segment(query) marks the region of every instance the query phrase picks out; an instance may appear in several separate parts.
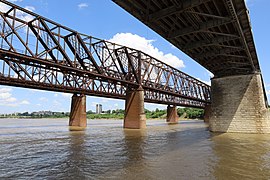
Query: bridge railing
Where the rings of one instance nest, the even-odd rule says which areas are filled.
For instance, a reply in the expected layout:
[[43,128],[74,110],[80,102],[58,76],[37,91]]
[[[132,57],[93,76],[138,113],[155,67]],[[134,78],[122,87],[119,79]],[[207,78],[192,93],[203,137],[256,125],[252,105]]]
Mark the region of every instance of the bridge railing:
[[145,90],[145,94],[146,101],[152,102],[182,104],[188,104],[201,107],[206,103],[210,102],[210,87],[196,79],[140,51],[86,35],[77,32],[6,1],[1,0],[0,19],[0,83],[2,84],[58,91],[83,93],[91,95],[120,98],[124,99],[127,86],[132,87],[142,86]]

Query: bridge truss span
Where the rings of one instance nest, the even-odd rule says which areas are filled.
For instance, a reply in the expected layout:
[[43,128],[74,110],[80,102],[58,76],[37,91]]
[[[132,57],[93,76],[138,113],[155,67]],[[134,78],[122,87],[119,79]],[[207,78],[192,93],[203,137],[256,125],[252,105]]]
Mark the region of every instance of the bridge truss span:
[[170,104],[197,107],[204,107],[206,103],[210,103],[210,87],[202,82],[154,58],[143,52],[127,47],[119,45],[83,34],[77,32],[6,1],[2,0],[0,2],[3,9],[0,13],[0,84],[30,88],[90,95],[115,98],[126,99],[126,90],[141,87],[145,90],[145,101],[164,104]]

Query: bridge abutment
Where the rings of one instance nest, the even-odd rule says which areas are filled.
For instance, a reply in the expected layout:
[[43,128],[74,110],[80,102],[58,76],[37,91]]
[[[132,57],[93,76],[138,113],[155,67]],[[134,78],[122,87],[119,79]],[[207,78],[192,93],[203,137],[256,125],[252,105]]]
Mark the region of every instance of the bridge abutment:
[[212,102],[211,105],[211,113],[209,123],[209,127],[211,131],[216,132],[231,132],[254,133],[270,133],[270,125],[268,111],[265,100],[264,95],[263,86],[261,78],[261,74],[257,73],[256,74],[246,75],[242,75],[226,77],[218,78],[213,78],[211,84],[212,84],[211,89],[212,92],[211,97]]
[[126,97],[125,108],[124,127],[124,128],[135,129],[141,129],[146,128],[146,118],[144,110],[144,91],[142,87],[141,86],[137,89],[133,90],[127,90]]
[[179,119],[179,117],[177,113],[177,107],[173,105],[173,106],[168,105],[167,108],[167,117],[166,122],[168,122],[170,124],[177,124]]
[[70,130],[80,130],[84,129],[87,125],[86,108],[86,96],[84,95],[80,95],[74,94],[72,97],[71,107],[70,114],[69,122]]

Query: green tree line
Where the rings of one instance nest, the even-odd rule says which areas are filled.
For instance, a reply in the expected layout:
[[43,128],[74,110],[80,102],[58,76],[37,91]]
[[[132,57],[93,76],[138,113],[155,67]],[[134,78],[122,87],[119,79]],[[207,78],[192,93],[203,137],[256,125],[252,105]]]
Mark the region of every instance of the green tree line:
[[[47,114],[38,114],[38,115],[34,113],[22,112],[24,113],[17,113],[16,115],[12,114],[6,115],[0,115],[0,118],[68,118],[70,113],[66,112],[51,112]],[[109,110],[105,111],[101,114],[96,114],[92,111],[91,110],[87,111],[87,118],[90,119],[122,119],[124,118],[125,110],[121,109],[118,109],[114,110]],[[179,108],[178,107],[177,112],[180,118],[195,119],[202,119],[204,114],[204,110],[195,108]],[[151,119],[165,119],[167,115],[167,110],[161,109],[157,109],[150,111],[152,110],[145,109],[146,118]]]
[[[87,112],[87,118],[92,119],[123,119],[124,117],[125,111],[122,109],[118,109],[116,110],[108,110],[101,114],[95,114],[94,112],[90,111]],[[204,114],[204,110],[203,109],[191,108],[179,108],[178,107],[177,112],[180,118],[195,119],[202,119]],[[157,109],[151,111],[147,109],[145,109],[146,118],[150,119],[165,118],[166,118],[167,112],[167,110],[162,110],[157,108]]]

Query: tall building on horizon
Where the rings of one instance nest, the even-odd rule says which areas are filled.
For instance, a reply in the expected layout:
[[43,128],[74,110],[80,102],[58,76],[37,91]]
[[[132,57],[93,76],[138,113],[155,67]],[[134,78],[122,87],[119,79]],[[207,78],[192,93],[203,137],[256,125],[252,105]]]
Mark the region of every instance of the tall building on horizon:
[[102,112],[102,104],[96,104],[96,114],[101,114]]

